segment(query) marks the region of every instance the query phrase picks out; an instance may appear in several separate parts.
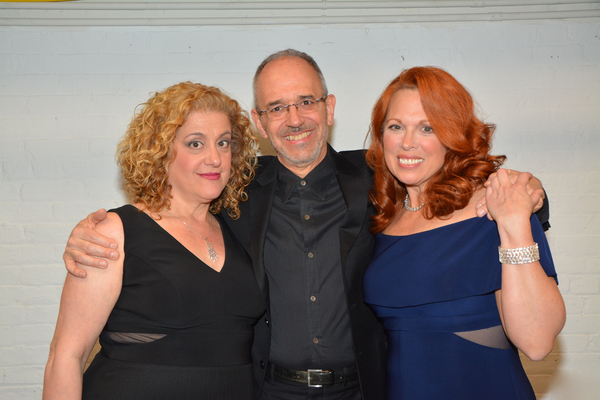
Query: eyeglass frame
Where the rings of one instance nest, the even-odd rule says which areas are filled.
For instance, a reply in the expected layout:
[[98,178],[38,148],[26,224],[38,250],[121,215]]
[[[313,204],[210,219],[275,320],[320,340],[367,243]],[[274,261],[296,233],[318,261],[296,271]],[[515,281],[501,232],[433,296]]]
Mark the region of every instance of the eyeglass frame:
[[[311,99],[305,99],[297,103],[292,103],[287,105],[277,106],[283,108],[287,110],[285,114],[281,114],[286,116],[289,111],[289,107],[294,106],[295,106],[297,111],[299,112],[299,110],[298,106],[303,102]],[[261,116],[265,115],[269,116],[270,110],[256,110],[260,117]],[[318,104],[321,101],[325,101],[329,95],[330,94],[327,94],[322,97],[314,100],[314,102]]]

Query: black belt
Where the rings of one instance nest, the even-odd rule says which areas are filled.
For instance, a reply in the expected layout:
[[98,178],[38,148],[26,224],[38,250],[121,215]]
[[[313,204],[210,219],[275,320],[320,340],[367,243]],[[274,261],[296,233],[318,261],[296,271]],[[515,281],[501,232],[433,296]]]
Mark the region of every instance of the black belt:
[[358,379],[357,367],[346,368],[342,370],[333,370],[311,369],[304,371],[293,370],[285,368],[269,363],[269,369],[272,364],[274,375],[279,378],[288,381],[306,384],[310,387],[315,387],[330,386],[334,384],[339,383],[354,381]]

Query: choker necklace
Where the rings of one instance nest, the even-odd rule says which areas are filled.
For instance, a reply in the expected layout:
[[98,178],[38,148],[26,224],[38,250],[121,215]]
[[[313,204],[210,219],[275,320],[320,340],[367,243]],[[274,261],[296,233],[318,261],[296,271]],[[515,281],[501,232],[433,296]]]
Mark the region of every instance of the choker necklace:
[[208,255],[210,259],[214,262],[218,261],[218,256],[216,252],[209,241],[208,238],[212,232],[213,225],[212,224],[212,217],[210,220],[210,229],[209,234],[205,237],[204,237],[197,232],[190,226],[185,222],[172,214],[165,208],[165,211],[171,216],[179,220],[194,233],[196,234],[206,241],[208,251]]
[[414,208],[409,206],[408,205],[407,201],[408,203],[409,197],[407,193],[405,200],[404,201],[404,206],[408,211],[415,212],[421,209],[426,203],[426,202],[423,203],[419,206]]

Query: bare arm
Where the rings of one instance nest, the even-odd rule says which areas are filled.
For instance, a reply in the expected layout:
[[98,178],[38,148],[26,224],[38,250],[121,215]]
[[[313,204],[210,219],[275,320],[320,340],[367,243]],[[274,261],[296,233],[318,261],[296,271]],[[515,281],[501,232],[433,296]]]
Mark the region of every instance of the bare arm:
[[80,268],[82,266],[89,266],[99,268],[106,268],[108,265],[108,260],[114,260],[118,258],[117,244],[115,240],[103,235],[98,231],[93,228],[107,217],[107,210],[101,209],[89,215],[74,228],[68,240],[66,248],[63,257],[67,270],[74,276],[81,278],[85,278],[87,274],[85,270]]
[[[123,262],[123,257],[109,261],[109,269],[90,269],[88,279],[79,279],[71,275],[67,274],[62,294],[59,314],[53,339],[50,346],[50,352],[44,376],[43,400],[64,399],[81,399],[83,370],[87,359],[120,294],[122,282]],[[123,230],[120,218],[116,214],[112,213],[96,227],[101,234],[115,236],[119,245],[123,246]]]
[[[551,350],[555,339],[565,323],[565,309],[562,297],[553,278],[546,275],[538,260],[537,261],[532,263],[516,265],[510,264],[502,264],[502,288],[496,292],[497,304],[506,334],[515,345],[532,360],[542,360]],[[524,174],[520,175],[514,184],[510,181],[507,171],[500,169],[485,191],[489,211],[497,223],[502,248],[511,249],[526,247],[534,244],[530,223],[531,213],[540,196],[541,190],[537,189],[530,195],[526,187],[529,177]]]
[[[527,191],[530,195],[533,202],[534,198],[534,193],[541,191],[540,197],[538,198],[536,193],[536,202],[533,211],[534,213],[541,209],[544,205],[545,193],[543,189],[541,181],[533,176],[529,173],[525,172],[524,174],[529,177],[529,181],[527,183]],[[487,214],[488,219],[493,220],[492,216],[488,211],[486,203],[486,197],[484,196],[476,203],[477,214],[480,218]],[[504,170],[508,172],[511,182],[515,183],[517,179],[522,173],[518,171],[507,169]],[[496,177],[497,173],[492,173],[484,185],[484,187],[489,187],[490,183],[494,177]]]

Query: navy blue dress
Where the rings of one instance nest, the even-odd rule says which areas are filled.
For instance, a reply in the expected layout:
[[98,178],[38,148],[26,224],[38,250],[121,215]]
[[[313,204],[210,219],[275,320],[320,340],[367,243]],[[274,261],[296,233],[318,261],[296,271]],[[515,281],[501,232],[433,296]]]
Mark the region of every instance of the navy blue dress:
[[[395,400],[459,399],[488,400],[528,399],[535,400],[535,395],[521,364],[517,350],[507,339],[502,328],[494,292],[501,287],[501,265],[498,259],[499,237],[495,223],[485,218],[473,218],[428,231],[406,236],[376,235],[374,256],[364,278],[364,299],[384,324],[388,339],[387,384],[387,398]],[[547,275],[555,277],[556,273],[545,235],[537,218],[533,215],[531,222],[534,240],[539,244],[540,261]]]

